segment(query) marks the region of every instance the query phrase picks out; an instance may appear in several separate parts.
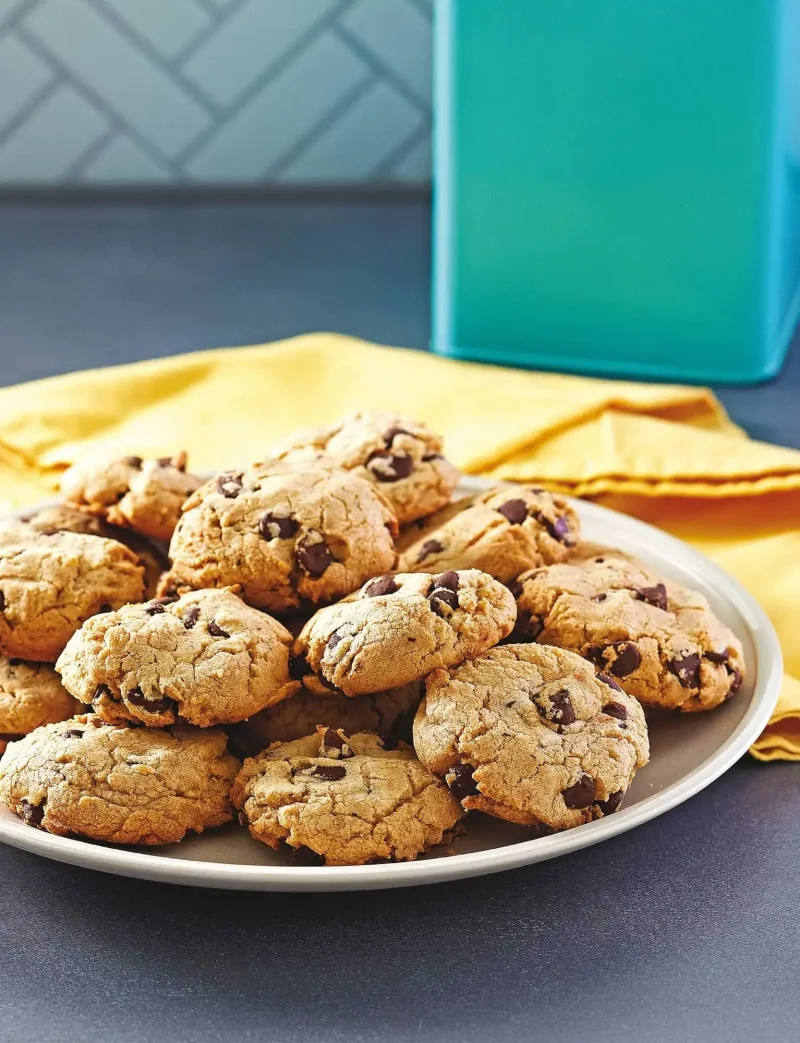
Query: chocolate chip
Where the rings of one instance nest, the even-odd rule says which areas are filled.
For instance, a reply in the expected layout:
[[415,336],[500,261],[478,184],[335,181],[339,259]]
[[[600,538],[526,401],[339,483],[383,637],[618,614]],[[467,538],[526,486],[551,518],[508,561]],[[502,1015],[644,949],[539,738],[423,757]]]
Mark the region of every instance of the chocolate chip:
[[394,454],[387,451],[377,450],[371,454],[366,463],[367,467],[379,482],[394,482],[408,477],[413,469],[413,459],[405,454]]
[[132,704],[143,708],[152,713],[163,712],[169,709],[173,706],[173,701],[169,698],[164,696],[153,698],[147,697],[138,686],[127,693],[126,699]]
[[604,658],[604,650],[602,646],[592,645],[587,647],[583,654],[583,657],[591,662],[598,668],[604,667],[605,663]]
[[607,715],[612,717],[622,722],[627,720],[628,715],[626,707],[617,702],[610,702],[602,706],[602,712]]
[[573,546],[575,541],[571,537],[569,523],[565,516],[560,516],[553,522],[540,512],[536,514],[537,519],[546,530],[551,537],[567,546]]
[[626,677],[637,669],[641,663],[641,656],[637,648],[633,644],[625,643],[614,645],[616,653],[616,657],[613,663],[609,667],[609,672],[616,677]]
[[242,490],[243,484],[243,474],[240,472],[229,472],[220,475],[217,479],[217,488],[220,493],[227,498],[236,498]]
[[701,661],[700,655],[696,653],[690,653],[682,657],[675,659],[667,663],[667,667],[677,678],[681,686],[685,688],[694,688],[699,687],[699,676]]
[[373,597],[389,595],[395,593],[399,589],[393,576],[387,575],[372,580],[366,586],[364,592],[365,596],[369,597]]
[[652,587],[647,587],[639,588],[636,592],[637,599],[647,602],[647,603],[665,611],[667,610],[667,593],[665,585],[661,582]]
[[345,744],[344,740],[337,732],[330,728],[328,728],[324,733],[322,741],[324,746],[330,748],[334,748],[340,751],[344,748]]
[[220,638],[230,638],[230,633],[224,630],[213,618],[208,624],[208,633],[212,636]]
[[343,640],[345,635],[337,633],[333,633],[328,640],[326,644],[326,648],[332,650]]
[[603,557],[597,557],[593,560],[597,563],[604,563],[606,559]]
[[594,602],[601,602],[605,601],[607,597],[607,593],[602,593],[592,596],[591,600]]
[[548,697],[550,707],[536,703],[544,718],[560,725],[568,725],[575,722],[576,716],[567,690],[562,690]]
[[617,811],[625,795],[625,790],[620,790],[610,794],[608,798],[604,801],[596,801],[595,806],[601,810],[604,815],[608,815]]
[[453,570],[449,570],[434,577],[433,583],[433,587],[439,589],[446,589],[455,592],[459,589],[459,577],[457,572]]
[[454,610],[458,608],[458,595],[454,590],[435,588],[428,596],[428,600],[431,608],[435,613],[441,617],[446,618],[447,613],[443,609],[442,605],[447,605],[450,609]]
[[312,672],[306,658],[302,655],[291,656],[289,660],[289,675],[292,680],[301,680],[307,675]]
[[84,734],[82,730],[78,729],[70,729],[61,733],[63,738],[81,738]]
[[502,515],[508,520],[510,524],[522,524],[528,516],[528,509],[524,500],[520,499],[511,499],[496,509]]
[[436,460],[440,460],[444,459],[443,454],[439,453],[430,453],[423,455],[422,462],[431,462]]
[[387,448],[390,448],[395,437],[399,435],[407,435],[411,437],[415,437],[410,432],[398,426],[396,426],[389,429],[384,436],[384,442]]
[[[441,552],[444,550],[444,546],[438,541],[434,539],[431,539],[424,542],[420,550],[417,560],[418,563],[422,561],[428,557]],[[0,606],[0,610],[2,610],[2,606]]]
[[703,654],[706,659],[716,664],[720,664],[727,663],[729,658],[727,651],[722,652],[710,651],[703,652]]
[[138,470],[142,467],[143,461],[142,457],[136,456],[129,456],[123,459],[123,463],[130,467]]
[[616,691],[623,692],[623,690],[619,684],[610,676],[604,673],[598,673],[596,678]]
[[590,806],[595,801],[596,791],[596,784],[594,779],[586,773],[581,773],[576,783],[562,791],[562,795],[565,805],[572,809],[582,809]]
[[295,555],[301,568],[313,577],[317,578],[322,576],[327,569],[335,560],[328,545],[323,541],[311,543],[304,539],[300,539],[295,546]]
[[448,769],[445,775],[445,781],[453,796],[459,801],[470,795],[478,793],[478,788],[474,781],[474,770],[470,765],[458,763]]
[[155,599],[144,606],[145,611],[147,614],[152,616],[157,614],[161,614],[165,612],[165,604],[171,603],[170,599]]
[[316,765],[310,774],[324,781],[337,781],[346,776],[346,767],[342,765]]
[[295,519],[288,517],[283,517],[272,514],[268,512],[263,515],[258,526],[260,535],[266,540],[276,539],[274,538],[285,539],[292,538],[296,533],[298,529],[298,524]]
[[183,617],[183,624],[185,629],[190,630],[196,625],[200,615],[200,607],[196,605],[190,608]]
[[161,458],[157,460],[158,466],[165,467],[172,466],[173,462],[173,458],[169,456]]
[[38,806],[31,803],[24,799],[20,799],[20,816],[27,825],[37,827],[41,824],[44,816],[44,804]]
[[110,688],[104,684],[99,684],[95,690],[92,699],[94,701],[102,697],[114,698]]
[[729,666],[728,670],[733,679],[730,687],[725,697],[726,699],[730,699],[739,689],[743,680],[743,674],[737,669]]

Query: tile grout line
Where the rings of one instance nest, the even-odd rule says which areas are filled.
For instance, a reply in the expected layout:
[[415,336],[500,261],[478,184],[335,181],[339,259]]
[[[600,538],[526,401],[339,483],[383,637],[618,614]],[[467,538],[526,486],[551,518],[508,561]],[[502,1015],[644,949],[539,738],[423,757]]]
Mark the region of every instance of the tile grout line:
[[85,169],[93,159],[99,156],[105,149],[119,134],[118,128],[110,126],[101,131],[98,135],[68,167],[59,180],[69,185],[77,183]]
[[16,30],[17,35],[43,60],[60,79],[61,85],[68,84],[108,119],[110,125],[135,141],[158,166],[172,171],[176,178],[181,179],[181,171],[178,165],[153,144],[106,103],[103,98],[76,76],[44,45],[24,27],[20,25]]
[[211,18],[209,25],[201,29],[174,54],[167,59],[170,68],[182,65],[220,29],[227,21],[247,4],[250,0],[237,0],[226,8],[221,10],[208,5],[201,0],[194,0]]
[[295,160],[300,156],[314,139],[319,137],[320,132],[327,128],[334,127],[344,114],[373,88],[378,81],[373,74],[354,87],[310,127],[302,137],[271,165],[264,175],[265,180],[273,180]]
[[165,66],[164,58],[146,38],[142,36],[102,0],[85,0],[96,14],[107,21],[123,39],[140,52],[154,65],[161,69],[172,81],[179,88],[204,110],[205,114],[213,119],[218,116],[218,106],[190,81],[185,78],[179,69]]
[[349,30],[337,23],[334,27],[334,32],[380,76],[380,78],[388,82],[403,96],[426,116],[430,115],[430,104],[406,84],[404,80],[381,62],[379,58]]
[[234,118],[259,94],[284,71],[298,56],[327,31],[339,16],[352,4],[355,0],[344,0],[335,10],[319,20],[288,47],[271,65],[252,80],[245,89],[227,106],[219,109],[218,124],[203,131],[178,154],[175,161],[183,168],[215,137],[220,128]]
[[52,96],[58,92],[59,82],[57,78],[51,75],[49,81],[24,103],[0,128],[0,147],[17,132],[22,124],[32,117],[38,108]]
[[393,167],[419,144],[430,138],[431,132],[431,121],[427,119],[409,135],[377,165],[373,169],[368,176],[371,178],[391,176]]

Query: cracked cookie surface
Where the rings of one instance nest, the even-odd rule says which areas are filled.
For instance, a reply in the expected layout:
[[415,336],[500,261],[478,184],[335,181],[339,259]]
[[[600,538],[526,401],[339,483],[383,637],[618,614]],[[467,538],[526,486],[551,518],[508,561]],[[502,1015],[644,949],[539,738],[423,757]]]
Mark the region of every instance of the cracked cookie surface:
[[65,531],[111,539],[123,544],[135,553],[144,571],[144,597],[154,597],[162,574],[169,569],[169,560],[164,552],[146,538],[131,530],[109,524],[97,516],[67,504],[58,504],[43,509],[27,519],[27,523],[38,532],[49,534],[59,531]]
[[629,693],[645,704],[684,711],[712,710],[737,692],[746,672],[741,642],[713,613],[703,595],[658,576],[640,563],[606,550],[595,556],[530,572],[519,577],[517,637],[570,649],[589,659],[598,669],[611,675]]
[[534,645],[505,645],[451,670],[437,670],[426,680],[426,694],[414,721],[414,745],[421,762],[446,781],[466,810],[478,810],[512,822],[550,830],[566,829],[616,811],[637,770],[646,764],[650,753],[643,710],[635,699],[625,694],[611,677],[596,676],[590,663],[573,653],[553,647]]
[[267,461],[243,471],[226,473],[205,484],[188,501],[171,543],[172,572],[163,590],[240,585],[243,599],[258,608],[284,612],[298,607],[304,602],[325,603],[349,593],[369,577],[393,567],[395,559],[393,539],[396,534],[396,520],[383,496],[366,480],[320,459],[309,461]]
[[395,746],[399,741],[410,742],[413,717],[423,695],[422,685],[417,682],[402,687],[373,694],[349,698],[327,690],[324,695],[302,688],[290,697],[227,729],[232,749],[239,754],[253,756],[275,742],[286,742],[313,734],[317,726],[322,725],[334,729],[341,729],[348,734],[364,731],[376,733],[384,739],[387,746]]
[[169,725],[180,719],[202,727],[239,721],[290,695],[300,684],[290,678],[288,669],[291,635],[278,621],[244,604],[240,598],[226,589],[193,592],[175,601],[157,599],[92,618],[71,639],[56,665],[66,689],[84,703],[92,705],[98,715],[109,722],[136,721],[152,726]]
[[332,685],[348,696],[364,695],[420,680],[437,667],[451,666],[485,651],[511,632],[516,616],[513,594],[502,584],[478,570],[450,571],[434,576],[421,573],[387,575],[373,578],[354,594],[335,605],[321,610],[307,623],[294,645],[294,655],[307,662],[311,672],[302,678],[306,687],[323,692]]
[[57,673],[49,664],[31,662],[17,658],[0,657],[0,756],[9,742],[17,740],[43,724],[62,721],[81,711],[80,704],[65,690]]
[[241,763],[226,751],[226,737],[220,730],[177,725],[169,729],[111,726],[92,714],[41,727],[20,741],[10,744],[0,763],[0,800],[28,824],[61,836],[76,835],[110,843],[156,845],[177,842],[190,830],[198,833],[229,821],[233,816],[228,793]]
[[186,472],[187,453],[179,453],[174,456],[148,461],[132,456],[104,463],[78,463],[65,472],[61,480],[61,491],[67,502],[101,517],[114,525],[128,528],[152,538],[168,541],[179,519],[183,503],[201,484],[201,479]]
[[424,425],[397,413],[374,411],[360,411],[326,427],[298,432],[274,448],[274,455],[292,458],[311,458],[320,453],[333,460],[338,466],[355,473],[377,485],[390,504],[400,525],[433,513],[448,502],[459,480],[459,471],[444,456],[442,438]]
[[0,531],[0,653],[40,662],[55,662],[72,634],[91,616],[141,599],[143,592],[143,570],[134,552],[116,541],[70,532],[39,533],[22,523],[17,528]]
[[420,763],[410,747],[385,751],[378,736],[361,732],[348,737],[342,731],[321,728],[317,733],[285,744],[278,744],[254,759],[246,760],[234,784],[231,796],[252,836],[277,849],[283,841],[295,848],[306,847],[325,859],[326,865],[360,865],[376,860],[411,860],[428,848],[445,840],[464,812],[443,783]]
[[398,542],[399,570],[435,572],[447,569],[478,568],[505,583],[511,582],[522,572],[535,566],[565,560],[578,540],[580,528],[577,516],[566,500],[541,490],[524,486],[503,486],[473,498],[451,504],[422,523],[405,529]]

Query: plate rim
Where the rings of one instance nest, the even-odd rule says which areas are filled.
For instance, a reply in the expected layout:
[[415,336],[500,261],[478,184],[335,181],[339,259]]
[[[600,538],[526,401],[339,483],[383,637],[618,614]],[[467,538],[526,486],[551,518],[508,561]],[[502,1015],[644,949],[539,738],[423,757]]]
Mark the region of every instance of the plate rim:
[[[160,858],[137,851],[59,836],[30,828],[15,817],[0,817],[0,842],[58,861],[103,872],[166,883],[226,889],[296,892],[380,889],[420,885],[485,875],[548,860],[611,838],[660,816],[707,787],[735,763],[764,729],[777,703],[783,674],[782,650],[774,628],[762,607],[737,580],[700,551],[657,527],[599,504],[565,496],[580,515],[603,521],[613,519],[644,540],[653,535],[665,551],[671,547],[685,564],[693,564],[738,611],[747,626],[756,653],[757,669],[751,702],[738,725],[715,751],[673,784],[610,816],[549,836],[428,860],[360,866],[311,867],[212,862],[177,857]],[[502,483],[463,475],[459,489],[479,492]],[[18,518],[37,510],[36,504],[8,516]]]

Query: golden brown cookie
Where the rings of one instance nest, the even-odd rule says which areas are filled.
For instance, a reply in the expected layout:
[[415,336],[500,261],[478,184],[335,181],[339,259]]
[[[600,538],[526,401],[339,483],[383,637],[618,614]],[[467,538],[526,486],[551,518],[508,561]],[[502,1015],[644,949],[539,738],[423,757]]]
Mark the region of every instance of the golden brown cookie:
[[0,756],[5,749],[8,742],[15,741],[43,724],[65,720],[79,711],[80,704],[64,689],[57,673],[50,665],[0,656]]
[[321,460],[294,462],[271,460],[239,472],[223,474],[201,487],[188,501],[171,543],[172,572],[162,590],[240,585],[243,598],[253,606],[274,611],[291,611],[306,601],[316,604],[329,602],[350,592],[371,576],[393,567],[396,521],[385,499],[367,480]]
[[186,472],[187,457],[185,452],[171,457],[146,461],[136,455],[105,463],[76,464],[63,474],[61,481],[62,494],[68,503],[98,515],[114,525],[128,528],[152,538],[168,541],[178,521],[183,503],[202,484],[200,479]]
[[519,577],[518,620],[514,637],[567,648],[588,658],[600,671],[612,675],[627,692],[646,704],[685,711],[710,710],[735,694],[745,676],[742,645],[733,633],[715,617],[703,595],[659,577],[639,562],[604,551],[594,557],[535,570]]
[[522,572],[535,566],[565,560],[578,539],[580,529],[578,517],[565,499],[535,488],[502,486],[474,498],[449,505],[423,523],[406,529],[398,542],[399,570],[434,572],[450,569],[477,568],[509,584]]
[[199,833],[231,820],[230,787],[241,763],[226,751],[226,736],[217,729],[202,730],[182,724],[166,729],[106,725],[97,715],[86,715],[40,728],[9,746],[0,763],[0,801],[30,825],[60,836],[84,836],[97,841],[122,844],[159,845],[179,841],[189,830]]
[[253,756],[276,742],[287,742],[313,733],[318,725],[342,730],[349,734],[367,730],[380,735],[387,747],[396,746],[399,741],[410,742],[412,721],[423,694],[422,685],[416,682],[405,686],[374,694],[349,698],[326,690],[324,695],[302,688],[290,697],[227,729],[232,749],[239,755]]
[[17,528],[0,531],[0,653],[40,662],[54,662],[72,635],[89,617],[141,599],[143,592],[143,571],[134,553],[116,541],[70,532],[38,533],[25,524]]
[[296,433],[274,448],[272,455],[302,459],[324,454],[340,467],[353,472],[377,485],[390,504],[399,522],[404,524],[432,513],[448,502],[458,482],[459,472],[442,454],[442,438],[422,424],[396,413],[375,411],[360,411],[325,427]]
[[446,781],[465,809],[482,811],[508,821],[550,830],[566,829],[617,811],[637,769],[645,765],[650,754],[644,714],[637,701],[623,692],[612,678],[595,677],[593,666],[575,654],[560,649],[534,644],[502,646],[451,670],[437,670],[426,680],[426,695],[414,721],[414,745],[421,762]]
[[116,540],[135,552],[144,571],[144,598],[155,597],[162,574],[169,569],[169,559],[160,547],[146,538],[131,530],[109,524],[88,511],[65,504],[58,504],[41,510],[26,520],[36,531],[51,534],[58,531],[68,531]]
[[316,733],[286,744],[277,744],[254,759],[246,760],[230,794],[252,836],[276,849],[284,842],[295,848],[306,847],[325,859],[326,865],[359,865],[378,860],[409,861],[427,849],[446,840],[464,812],[443,783],[420,764],[411,748],[384,749],[378,736],[360,732],[348,738],[344,732],[322,728]]
[[302,677],[306,687],[323,692],[332,686],[349,696],[364,695],[420,680],[436,668],[451,666],[487,650],[511,632],[516,617],[513,595],[504,585],[477,570],[449,571],[436,576],[418,573],[389,575],[372,579],[353,595],[319,612],[310,620],[294,644],[298,677],[305,661],[311,672]]
[[56,665],[66,688],[83,703],[92,705],[98,715],[109,722],[140,721],[150,726],[169,725],[180,719],[202,727],[239,721],[290,695],[300,684],[290,678],[288,669],[291,635],[275,619],[246,605],[227,589],[192,592],[175,601],[157,599],[92,618],[72,637]]

